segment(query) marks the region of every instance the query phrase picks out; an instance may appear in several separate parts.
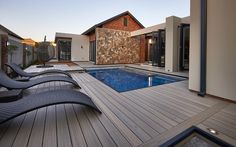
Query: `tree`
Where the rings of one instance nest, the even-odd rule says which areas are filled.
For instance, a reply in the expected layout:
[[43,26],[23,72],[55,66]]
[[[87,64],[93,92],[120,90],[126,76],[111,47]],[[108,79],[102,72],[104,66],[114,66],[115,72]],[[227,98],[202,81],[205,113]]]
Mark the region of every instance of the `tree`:
[[50,44],[46,42],[41,42],[43,43],[39,43],[37,51],[38,58],[39,62],[40,62],[44,65],[42,66],[36,66],[39,67],[50,67],[48,66],[50,65],[46,66],[46,62],[47,62],[53,58],[51,57],[50,56],[49,52],[50,46],[49,48]]
[[12,64],[12,57],[14,53],[18,48],[16,45],[9,45],[7,46],[8,50],[8,54],[10,55],[10,61]]

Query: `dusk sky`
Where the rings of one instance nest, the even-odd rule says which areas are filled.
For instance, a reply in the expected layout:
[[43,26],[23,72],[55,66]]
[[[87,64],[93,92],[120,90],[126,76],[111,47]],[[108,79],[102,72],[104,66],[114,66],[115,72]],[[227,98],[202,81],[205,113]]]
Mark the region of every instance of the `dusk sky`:
[[55,32],[60,32],[78,34],[82,33],[92,26],[98,23],[125,11],[129,11],[146,27],[158,24],[164,22],[166,17],[174,15],[181,17],[190,16],[190,0],[115,0],[47,0],[0,0],[0,24],[1,24],[14,32],[24,38],[31,38],[37,41],[42,41],[45,35],[47,36],[47,40],[54,41]]

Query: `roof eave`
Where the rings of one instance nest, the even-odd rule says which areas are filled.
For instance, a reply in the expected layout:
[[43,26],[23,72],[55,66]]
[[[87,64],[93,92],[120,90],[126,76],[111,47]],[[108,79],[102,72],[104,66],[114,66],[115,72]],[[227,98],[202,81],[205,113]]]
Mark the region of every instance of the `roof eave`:
[[97,24],[93,26],[81,34],[83,35],[87,35],[91,32],[95,30],[96,28],[101,26],[106,23],[114,20],[115,19],[120,17],[126,14],[130,15],[135,22],[138,23],[141,28],[145,28],[132,14],[128,11],[126,11],[122,13],[110,18],[111,19],[108,19]]

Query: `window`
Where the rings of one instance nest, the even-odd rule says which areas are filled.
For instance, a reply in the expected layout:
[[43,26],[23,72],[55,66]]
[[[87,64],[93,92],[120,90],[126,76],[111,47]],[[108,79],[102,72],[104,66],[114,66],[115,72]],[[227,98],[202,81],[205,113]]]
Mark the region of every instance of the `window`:
[[128,19],[125,17],[123,20],[123,25],[126,26],[128,25]]

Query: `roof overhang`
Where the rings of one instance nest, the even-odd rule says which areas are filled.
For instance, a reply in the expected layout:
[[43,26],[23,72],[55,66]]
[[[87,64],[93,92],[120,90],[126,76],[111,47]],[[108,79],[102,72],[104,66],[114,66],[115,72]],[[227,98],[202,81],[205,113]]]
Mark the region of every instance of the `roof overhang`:
[[132,14],[128,11],[126,11],[113,17],[104,21],[93,26],[81,34],[83,35],[87,35],[94,31],[96,31],[94,30],[98,27],[103,27],[101,26],[116,19],[124,15],[128,15],[137,23],[138,23],[141,28],[145,28]]
[[0,29],[5,32],[10,36],[11,36],[20,40],[23,40],[23,38],[18,35],[5,27],[0,24]]

